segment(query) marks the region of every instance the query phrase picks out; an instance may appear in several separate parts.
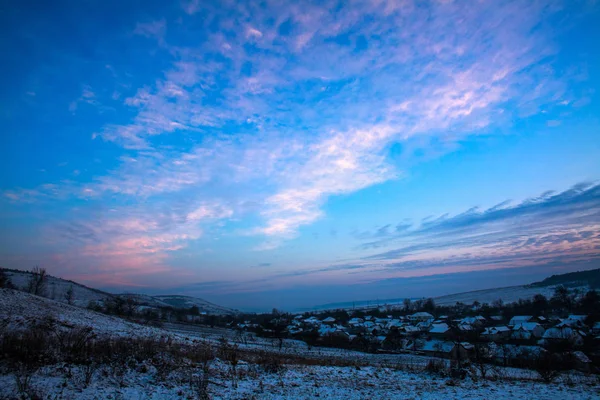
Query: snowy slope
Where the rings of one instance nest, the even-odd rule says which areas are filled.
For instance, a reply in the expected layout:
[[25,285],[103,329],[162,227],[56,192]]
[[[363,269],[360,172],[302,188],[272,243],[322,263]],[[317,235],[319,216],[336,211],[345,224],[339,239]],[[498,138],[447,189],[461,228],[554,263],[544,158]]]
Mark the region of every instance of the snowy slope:
[[[513,286],[511,287],[506,287],[453,294],[434,298],[436,305],[453,305],[459,302],[466,304],[471,304],[475,301],[482,303],[491,303],[497,299],[501,299],[506,303],[515,302],[521,299],[530,299],[536,294],[541,294],[547,297],[552,297],[556,286],[535,287],[523,286]],[[582,287],[583,290],[588,287]]]
[[[67,302],[65,296],[68,290],[72,287],[73,291],[74,304],[82,307],[86,307],[90,301],[101,302],[113,297],[113,295],[96,289],[90,288],[72,281],[66,280],[48,275],[48,283],[45,297],[62,302]],[[13,285],[20,289],[26,289],[32,273],[26,271],[4,270]]]
[[206,312],[210,314],[234,314],[238,312],[232,309],[214,304],[200,298],[176,295],[161,295],[159,296],[153,296],[153,298],[168,304],[173,307],[178,308],[184,308],[188,309],[193,306],[197,306],[201,312]]
[[63,326],[74,327],[93,327],[95,332],[99,334],[131,336],[138,336],[155,335],[164,331],[132,323],[119,318],[110,316],[79,307],[66,304],[60,302],[12,289],[0,289],[0,320],[8,323],[9,328],[18,329],[40,322],[50,317],[60,322]]
[[[48,281],[45,297],[61,302],[67,303],[66,296],[67,291],[72,288],[74,296],[74,300],[73,304],[82,307],[87,307],[90,302],[101,302],[118,297],[129,298],[141,305],[156,308],[167,307],[188,309],[195,305],[201,310],[210,314],[234,314],[238,312],[232,309],[214,304],[200,298],[174,295],[154,296],[132,293],[128,293],[116,295],[82,285],[75,282],[55,277],[48,275]],[[32,274],[28,271],[21,271],[4,269],[5,273],[13,285],[22,290],[26,288]]]

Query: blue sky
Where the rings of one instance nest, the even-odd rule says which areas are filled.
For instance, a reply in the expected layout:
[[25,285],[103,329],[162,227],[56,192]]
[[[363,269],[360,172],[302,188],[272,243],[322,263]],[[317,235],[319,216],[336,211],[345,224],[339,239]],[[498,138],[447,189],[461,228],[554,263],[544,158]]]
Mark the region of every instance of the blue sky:
[[507,1],[491,2],[374,0],[351,2],[80,2],[17,2],[4,7],[1,18],[3,63],[0,90],[0,265],[16,268],[46,267],[52,274],[114,291],[133,290],[149,293],[181,292],[246,309],[309,307],[319,303],[413,296],[433,296],[461,290],[522,283],[557,272],[597,267],[600,247],[600,49],[600,6],[597,1]]

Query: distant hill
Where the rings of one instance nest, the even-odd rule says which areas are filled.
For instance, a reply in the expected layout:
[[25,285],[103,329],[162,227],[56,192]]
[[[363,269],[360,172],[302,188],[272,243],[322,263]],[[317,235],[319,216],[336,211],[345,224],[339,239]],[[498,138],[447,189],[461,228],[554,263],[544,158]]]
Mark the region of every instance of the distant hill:
[[537,294],[541,294],[547,297],[551,297],[554,292],[554,286],[534,287],[530,285],[524,286],[514,286],[480,290],[447,295],[434,298],[435,304],[447,306],[456,304],[458,302],[466,304],[471,304],[476,301],[490,304],[496,300],[500,299],[505,303],[517,302],[520,299],[526,300],[532,298]]
[[490,303],[497,299],[501,299],[506,303],[518,301],[520,299],[530,299],[536,294],[541,294],[547,297],[551,297],[556,287],[562,285],[569,288],[578,288],[584,290],[600,288],[600,269],[574,272],[550,276],[544,280],[527,285],[498,288],[468,292],[454,294],[438,297],[434,299],[437,305],[450,305],[459,302],[470,304],[476,301],[483,303]]
[[[214,304],[203,299],[187,296],[170,295],[154,296],[141,294],[129,293],[116,295],[86,286],[73,281],[63,279],[48,275],[47,288],[44,297],[63,303],[67,303],[66,295],[70,288],[73,292],[73,305],[81,307],[87,307],[90,302],[96,302],[101,303],[112,300],[118,297],[125,299],[130,299],[134,300],[136,304],[151,308],[183,308],[188,309],[193,306],[197,306],[202,313],[223,315],[230,314],[235,314],[239,311]],[[32,274],[30,271],[1,268],[3,270],[10,281],[18,290],[25,291]]]
[[95,333],[100,334],[127,336],[145,336],[162,335],[166,333],[151,327],[139,325],[114,316],[110,316],[86,309],[16,290],[0,288],[0,315],[6,328],[17,330],[36,324],[50,317],[60,322],[62,328],[85,327],[92,326]]
[[151,296],[156,300],[163,302],[175,308],[184,308],[188,309],[194,306],[197,306],[201,312],[205,312],[209,314],[235,314],[237,311],[226,307],[220,306],[202,299],[194,297],[178,295],[160,295],[158,296]]
[[[63,279],[48,275],[47,286],[45,297],[60,302],[67,303],[66,296],[67,291],[72,287],[73,293],[73,304],[82,307],[86,307],[90,301],[97,302],[102,302],[114,298],[114,295],[97,289],[91,288],[73,281]],[[28,271],[0,268],[3,270],[10,281],[18,290],[26,290],[29,281],[31,277],[32,273]]]
[[529,287],[541,287],[561,285],[568,287],[588,286],[591,288],[596,289],[600,288],[600,269],[592,269],[594,270],[581,271],[566,273],[565,274],[553,275],[539,282],[532,283]]

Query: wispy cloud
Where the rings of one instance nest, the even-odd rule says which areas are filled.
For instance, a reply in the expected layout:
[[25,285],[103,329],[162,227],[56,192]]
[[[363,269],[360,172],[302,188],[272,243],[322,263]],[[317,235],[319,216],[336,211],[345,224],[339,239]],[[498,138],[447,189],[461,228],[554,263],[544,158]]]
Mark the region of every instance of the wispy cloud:
[[559,258],[584,259],[597,256],[600,246],[600,185],[583,183],[561,193],[547,192],[536,198],[529,199],[512,206],[503,203],[485,210],[472,209],[459,215],[426,221],[414,227],[398,232],[389,232],[385,238],[379,238],[380,229],[372,234],[377,240],[361,244],[362,249],[393,249],[367,256],[364,260],[378,260],[391,269],[422,269],[444,266],[479,266],[501,264],[506,267],[545,262]]
[[[51,225],[64,240],[79,243],[78,255],[111,259],[116,266],[120,257],[130,257],[131,265],[167,265],[165,258],[200,238],[206,226],[217,225],[228,219],[244,220],[236,234],[257,236],[263,242],[253,248],[269,251],[298,236],[301,229],[323,218],[328,200],[334,196],[347,195],[405,176],[408,163],[390,159],[390,147],[401,143],[406,157],[423,150],[449,151],[467,137],[510,126],[517,117],[531,116],[555,107],[571,107],[573,102],[564,79],[549,60],[557,52],[551,19],[560,9],[561,3],[507,1],[491,3],[369,1],[340,5],[332,1],[295,4],[276,2],[207,3],[193,0],[176,3],[176,8],[127,23],[122,37],[135,42],[135,68],[112,60],[102,62],[103,73],[110,72],[111,79],[103,90],[99,85],[85,86],[72,105],[73,112],[82,104],[115,107],[116,115],[101,118],[92,130],[78,133],[91,136],[97,148],[110,149],[115,158],[93,172],[36,186],[3,188],[3,199],[15,204],[71,201],[65,222]],[[485,211],[474,209],[460,216],[432,219],[416,227],[404,222],[381,227],[363,251],[405,241],[409,243],[370,258],[388,262],[424,250],[448,251],[451,246],[432,239],[443,235],[454,236],[452,243],[469,238],[472,246],[485,246],[496,233],[486,228],[511,218],[548,203],[557,195],[546,195],[528,205],[501,204]],[[524,247],[542,246],[543,228],[528,222],[527,241],[534,232],[538,239]],[[555,215],[558,226],[554,246],[562,235],[575,234]],[[466,235],[475,227],[481,227],[481,233]],[[410,242],[424,238],[428,245]],[[107,203],[115,212],[103,210]]]

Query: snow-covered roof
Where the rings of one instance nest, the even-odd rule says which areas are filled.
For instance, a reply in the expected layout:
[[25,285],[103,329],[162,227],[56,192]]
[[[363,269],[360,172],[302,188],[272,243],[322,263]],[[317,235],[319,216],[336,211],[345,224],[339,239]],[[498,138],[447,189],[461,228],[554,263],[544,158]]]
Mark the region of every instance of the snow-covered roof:
[[320,335],[324,335],[332,333],[333,333],[337,330],[335,328],[326,326],[327,325],[321,325],[319,328],[319,333]]
[[533,320],[533,316],[515,316],[513,317],[512,317],[509,323],[509,325],[515,325],[519,323],[525,322],[529,322],[532,318]]
[[416,318],[434,318],[433,315],[427,312],[418,312],[413,314],[409,317]]
[[579,334],[569,326],[564,326],[558,327],[549,328],[543,335],[543,339],[569,339]]
[[590,363],[591,361],[587,355],[581,351],[576,351],[572,353],[575,358],[579,361],[583,363]]
[[537,327],[541,327],[541,325],[537,323],[533,322],[525,322],[517,324],[513,328],[513,330],[523,330],[529,332],[530,332],[537,328]]
[[568,318],[563,320],[556,326],[561,327],[565,326],[572,327],[582,327],[584,324],[581,320],[577,319],[572,319]]
[[587,315],[569,315],[567,319],[572,320],[578,320],[582,322],[584,322],[587,317]]
[[388,328],[393,327],[397,327],[401,326],[402,322],[399,320],[395,319],[388,322],[387,325]]
[[431,333],[437,334],[441,334],[446,333],[449,329],[448,325],[444,323],[440,323],[442,324],[436,324],[432,325],[432,328],[428,331]]
[[483,334],[486,335],[499,334],[497,333],[509,332],[510,330],[510,328],[506,326],[498,326],[496,327],[491,327],[485,328]]
[[402,328],[407,332],[411,333],[412,332],[420,332],[420,329],[414,326],[407,325]]
[[323,322],[328,323],[332,323],[336,321],[336,319],[332,317],[328,317],[324,319]]

